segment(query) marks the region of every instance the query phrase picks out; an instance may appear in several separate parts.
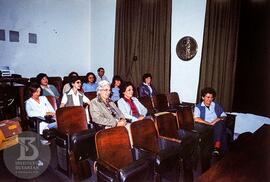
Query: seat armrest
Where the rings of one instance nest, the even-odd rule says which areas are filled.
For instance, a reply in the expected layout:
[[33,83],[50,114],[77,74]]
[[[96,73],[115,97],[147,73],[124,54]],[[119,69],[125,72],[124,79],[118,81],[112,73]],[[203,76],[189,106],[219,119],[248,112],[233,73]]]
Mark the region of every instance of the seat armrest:
[[[148,173],[148,175],[150,171],[150,173],[154,170],[150,170],[153,169],[154,165],[153,161],[144,159],[141,159],[133,162],[129,165],[119,170],[120,174],[120,177],[121,181],[128,181],[134,178],[134,176],[143,175],[143,173]],[[140,181],[139,178],[138,181]]]
[[46,122],[45,119],[46,118],[40,117],[31,117],[27,118],[29,119],[29,125],[32,130],[33,131],[39,133],[39,123],[42,122]]
[[159,141],[160,149],[162,150],[170,148],[178,148],[181,146],[181,142],[183,141],[179,140],[173,139],[162,136],[159,136]]
[[115,177],[117,180],[119,177],[118,170],[107,163],[106,162],[99,159],[98,159],[96,164],[97,170],[97,180],[100,181],[115,181]]
[[101,167],[103,170],[103,168],[109,171],[109,172],[116,173],[114,172],[118,171],[117,167],[114,166],[110,164],[105,161],[98,159],[97,160],[97,168]]
[[195,107],[196,103],[187,102],[183,102],[179,105],[182,106],[191,106],[192,108]]
[[93,130],[89,129],[87,130],[86,130],[70,135],[70,151],[71,149],[74,153],[75,160],[78,161],[87,159],[96,160],[95,140],[95,133]]
[[143,159],[141,158],[146,159],[153,159],[154,161],[155,155],[155,154],[147,150],[141,148],[137,146],[135,146],[133,145],[132,151],[133,155],[133,159],[136,160]]
[[69,148],[69,144],[68,140],[69,142],[69,137],[71,137],[67,134],[63,133],[60,133],[57,129],[56,131],[56,141],[55,139],[56,145],[57,145],[61,147],[63,147],[67,149]]
[[159,135],[159,138],[165,140],[169,141],[170,142],[175,142],[180,144],[181,142],[181,140],[173,138],[171,138],[164,136]]

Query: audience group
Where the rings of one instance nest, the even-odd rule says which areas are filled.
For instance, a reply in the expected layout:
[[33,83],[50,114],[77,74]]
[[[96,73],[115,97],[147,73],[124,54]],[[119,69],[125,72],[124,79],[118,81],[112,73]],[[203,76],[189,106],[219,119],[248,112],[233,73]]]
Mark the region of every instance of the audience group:
[[[55,111],[50,104],[45,96],[55,96],[58,101],[58,107],[79,106],[89,105],[90,113],[93,123],[104,128],[107,128],[119,126],[125,126],[128,128],[130,122],[144,119],[146,117],[150,117],[146,108],[134,95],[137,93],[139,97],[152,97],[157,95],[157,92],[155,88],[152,84],[152,76],[149,72],[142,76],[142,83],[136,89],[131,82],[124,81],[119,75],[115,75],[110,83],[107,77],[106,78],[104,68],[99,68],[97,71],[97,75],[91,72],[87,73],[85,77],[86,79],[83,83],[77,72],[72,72],[67,76],[70,82],[65,84],[62,88],[62,98],[54,85],[48,83],[48,76],[44,73],[38,74],[36,78],[37,84],[33,83],[29,88],[29,98],[26,102],[26,111],[29,117],[40,117],[55,116]],[[202,102],[196,105],[194,112],[195,129],[200,133],[210,132],[210,130],[213,130],[213,144],[214,152],[225,152],[227,149],[227,143],[225,135],[226,129],[223,121],[226,116],[221,106],[217,103],[214,100],[216,94],[214,89],[210,88],[206,88],[202,90]],[[84,94],[84,92],[96,92],[96,97],[90,101]],[[52,124],[48,124],[45,129],[56,127],[56,123]]]

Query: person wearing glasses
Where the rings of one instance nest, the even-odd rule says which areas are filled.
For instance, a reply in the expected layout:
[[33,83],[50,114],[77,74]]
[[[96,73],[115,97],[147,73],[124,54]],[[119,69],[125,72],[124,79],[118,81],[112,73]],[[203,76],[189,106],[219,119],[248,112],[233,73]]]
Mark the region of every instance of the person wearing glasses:
[[109,128],[117,126],[126,126],[126,122],[125,117],[115,104],[110,98],[111,88],[110,89],[110,84],[107,80],[103,80],[98,83],[97,92],[97,97],[91,100],[90,105],[90,112],[93,122],[97,124],[101,127]]
[[61,102],[60,107],[75,106],[83,106],[84,103],[88,104],[89,106],[90,102],[90,101],[83,93],[79,91],[81,88],[81,81],[79,77],[75,76],[71,78],[71,82],[70,83],[71,89],[69,91],[65,92],[62,98]]
[[94,73],[90,72],[86,74],[86,78],[87,80],[85,84],[84,82],[82,87],[84,92],[96,92],[97,85],[98,84],[94,82],[96,82],[96,77]]
[[[62,90],[62,94],[64,95],[64,93],[68,92],[71,88],[70,83],[71,82],[69,82],[65,84]],[[72,77],[77,76],[78,77],[79,76],[77,72],[71,71],[73,72],[70,72],[68,76],[68,77],[70,81]]]

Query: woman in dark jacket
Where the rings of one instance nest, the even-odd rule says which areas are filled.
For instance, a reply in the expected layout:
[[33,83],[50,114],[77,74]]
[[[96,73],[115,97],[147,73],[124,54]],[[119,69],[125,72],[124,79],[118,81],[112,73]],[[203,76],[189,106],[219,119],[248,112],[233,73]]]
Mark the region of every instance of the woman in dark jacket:
[[149,73],[145,73],[142,78],[143,83],[141,85],[140,83],[139,90],[139,96],[142,97],[147,96],[152,97],[158,94],[157,93],[157,92],[153,85],[151,84],[152,80],[152,75]]

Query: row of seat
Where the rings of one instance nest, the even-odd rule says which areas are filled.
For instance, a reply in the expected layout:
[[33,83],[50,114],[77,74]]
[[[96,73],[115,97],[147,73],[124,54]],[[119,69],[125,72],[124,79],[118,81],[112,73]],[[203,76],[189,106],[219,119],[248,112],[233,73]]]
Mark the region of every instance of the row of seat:
[[[194,128],[193,111],[193,105],[184,105],[180,103],[180,100],[178,95],[175,91],[171,93],[166,94],[168,95],[162,94],[158,94],[158,95],[151,98],[152,97],[140,97],[138,98],[141,103],[147,108],[148,112],[148,114],[153,115],[156,113],[161,112],[167,111],[170,112],[174,112],[178,111],[179,124],[179,128],[189,130],[193,130]],[[30,128],[34,131],[39,132],[39,123],[38,125],[39,120],[35,118],[33,119],[30,118],[30,124],[29,122]],[[51,104],[56,111],[57,109],[57,105],[55,97],[51,96],[46,96],[48,100]],[[85,92],[86,97],[87,97],[91,100],[96,97],[96,92]],[[90,120],[90,124],[93,129],[95,125],[95,124],[91,122],[91,116],[90,112],[88,107],[88,114],[90,117],[88,121]]]
[[[73,174],[80,179],[87,177],[83,172],[88,171],[88,176],[90,168],[88,164],[88,170],[85,170],[87,159],[96,160],[95,148],[97,152],[97,176],[99,181],[151,181],[159,179],[167,173],[177,169],[175,177],[188,179],[192,179],[192,169],[188,169],[189,164],[185,163],[186,160],[190,164],[198,138],[192,140],[181,138],[178,132],[180,124],[179,121],[179,111],[176,115],[168,112],[155,115],[154,120],[149,119],[133,122],[130,127],[132,139],[133,147],[131,146],[127,130],[123,127],[117,127],[96,132],[87,128],[87,124],[83,106],[76,106],[57,109],[56,115],[58,127],[56,140],[58,153],[58,160],[59,168],[65,171],[69,175]],[[83,165],[84,170],[80,169]]]

